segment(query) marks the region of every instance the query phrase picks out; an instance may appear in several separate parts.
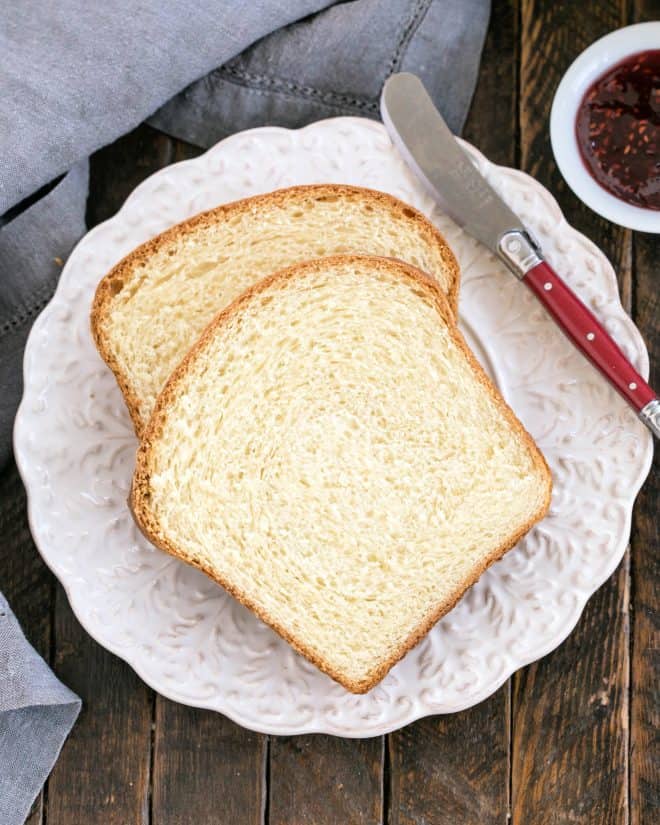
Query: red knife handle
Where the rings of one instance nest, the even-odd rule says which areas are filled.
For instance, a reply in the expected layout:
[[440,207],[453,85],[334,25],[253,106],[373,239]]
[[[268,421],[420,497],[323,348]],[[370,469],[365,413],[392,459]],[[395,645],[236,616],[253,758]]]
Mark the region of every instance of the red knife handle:
[[529,270],[522,280],[534,293],[568,337],[610,382],[638,413],[650,402],[657,398],[656,394],[631,364],[594,315],[580,300],[546,262],[542,261]]

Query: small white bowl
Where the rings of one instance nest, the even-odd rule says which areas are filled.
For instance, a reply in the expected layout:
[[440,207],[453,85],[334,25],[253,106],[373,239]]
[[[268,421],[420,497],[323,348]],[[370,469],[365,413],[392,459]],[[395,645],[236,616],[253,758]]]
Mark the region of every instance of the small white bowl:
[[599,39],[578,56],[566,72],[555,94],[550,117],[550,130],[552,149],[558,166],[570,189],[590,208],[607,219],[622,226],[645,232],[660,233],[660,212],[627,204],[609,193],[593,179],[585,167],[580,154],[575,133],[575,123],[577,112],[584,95],[591,84],[610,68],[631,55],[653,49],[660,49],[660,22],[649,22],[629,26],[615,31]]

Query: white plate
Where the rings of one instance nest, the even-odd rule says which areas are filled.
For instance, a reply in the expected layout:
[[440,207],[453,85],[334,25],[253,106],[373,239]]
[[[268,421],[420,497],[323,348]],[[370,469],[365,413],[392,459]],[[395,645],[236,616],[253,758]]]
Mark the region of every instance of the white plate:
[[[29,494],[31,528],[42,555],[63,584],[78,619],[97,641],[126,660],[153,689],[182,703],[218,710],[250,729],[277,734],[318,732],[360,737],[388,732],[427,714],[459,711],[487,698],[514,670],[554,649],[573,628],[589,596],[610,575],[622,557],[628,539],[633,501],[651,463],[652,439],[627,406],[564,339],[529,293],[485,250],[442,215],[403,165],[380,124],[355,117],[321,121],[297,132],[267,127],[232,136],[197,159],[167,167],[139,185],[116,216],[91,231],[70,255],[54,298],[32,328],[25,355],[25,392],[15,426],[15,454]],[[329,181],[357,184],[389,191],[428,213],[446,235],[462,265],[461,324],[476,353],[543,450],[553,471],[555,487],[550,515],[520,545],[486,573],[463,600],[374,690],[363,696],[351,695],[294,653],[288,645],[205,576],[151,547],[138,533],[125,504],[137,445],[119,390],[93,347],[87,317],[95,285],[113,264],[136,245],[187,216],[223,202],[293,184]],[[550,194],[525,174],[489,164],[477,151],[467,146],[482,171],[541,240],[553,266],[576,288],[644,375],[649,361],[640,335],[621,307],[613,270],[599,249],[567,225]]]
[[551,111],[550,124],[551,143],[555,159],[562,175],[575,194],[590,208],[607,219],[622,226],[645,232],[660,233],[660,212],[629,204],[611,194],[595,180],[587,170],[581,156],[575,131],[575,122],[578,110],[585,94],[592,84],[606,72],[627,57],[647,50],[660,48],[660,21],[635,24],[614,31],[597,40],[578,56],[563,76],[555,95]]

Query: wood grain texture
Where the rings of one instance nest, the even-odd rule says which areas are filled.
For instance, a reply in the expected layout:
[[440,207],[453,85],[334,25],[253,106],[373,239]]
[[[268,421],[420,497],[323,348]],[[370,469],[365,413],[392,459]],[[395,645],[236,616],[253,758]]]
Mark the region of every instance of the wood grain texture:
[[193,709],[157,696],[155,722],[151,822],[158,825],[261,825],[266,802],[266,759],[267,737],[245,730],[219,714],[209,711]]
[[[512,818],[515,825],[548,825],[571,822],[620,825],[628,821],[628,761],[629,557],[627,553],[621,567],[590,601],[575,631],[557,651],[515,675],[513,697]],[[626,22],[625,2],[553,3],[525,0],[522,9],[522,30],[520,118],[521,164],[556,195],[569,221],[603,248],[617,270],[624,303],[630,305],[632,294],[632,233],[612,226],[576,200],[557,171],[549,144],[548,122],[551,101],[562,74],[575,57],[595,39]]]
[[82,698],[83,708],[48,781],[47,825],[71,825],[76,822],[91,825],[136,825],[146,822],[149,791],[149,772],[152,708],[152,693],[126,664],[94,642],[75,619],[62,588],[58,585],[56,595],[55,624],[55,667],[63,682]]
[[176,163],[197,157],[205,151],[199,147],[181,140],[173,140],[173,157],[172,162]]
[[[654,465],[637,501],[633,516],[632,549],[632,583],[633,605],[631,691],[631,734],[630,789],[631,822],[636,825],[660,821],[660,697],[658,691],[660,680],[660,608],[657,583],[660,579],[660,540],[658,514],[660,507],[660,457],[656,446]],[[658,262],[660,258],[660,241],[658,237],[638,234],[635,238],[635,268],[636,272],[634,317],[651,353],[650,383],[656,388],[660,386],[660,294],[658,288]]]
[[513,684],[512,817],[513,825],[564,825],[570,823],[601,825],[624,825],[628,821],[627,802],[627,705],[628,567],[624,562],[607,583],[591,598],[575,630],[554,653],[516,674]]
[[[0,586],[20,624],[27,639],[46,661],[50,662],[51,646],[51,619],[55,580],[38,553],[28,529],[25,492],[15,464],[12,459],[0,474],[0,571]],[[44,796],[42,791],[38,796],[26,821],[26,825],[39,825],[43,822]]]
[[499,0],[492,4],[490,23],[483,51],[477,85],[463,133],[464,137],[482,151],[491,162],[507,166],[516,166],[519,160],[518,127],[520,41],[519,21],[521,0]]
[[654,21],[660,20],[660,0],[632,0],[631,7],[631,23]]
[[146,124],[142,124],[134,130],[94,154],[91,158],[89,192],[86,214],[87,222],[90,229],[97,224],[113,216],[133,190],[146,178],[161,168],[175,161],[175,143],[167,136]]
[[390,736],[390,758],[392,779],[390,825],[486,825],[503,825],[507,820],[509,743],[508,684],[476,707],[462,713],[425,718]]
[[380,825],[382,812],[382,787],[383,737],[362,740],[344,739],[322,735],[292,737],[272,737],[270,748],[269,825],[334,825],[339,822],[354,825]]
[[[506,823],[509,804],[509,761],[510,687],[508,683],[491,697],[475,707],[458,714],[421,720],[390,736],[388,745],[389,783],[389,825],[461,825]],[[492,161],[509,166],[518,164],[517,127],[519,39],[519,0],[507,0],[493,4],[489,29],[484,49],[476,92],[464,132],[466,139],[473,143]]]

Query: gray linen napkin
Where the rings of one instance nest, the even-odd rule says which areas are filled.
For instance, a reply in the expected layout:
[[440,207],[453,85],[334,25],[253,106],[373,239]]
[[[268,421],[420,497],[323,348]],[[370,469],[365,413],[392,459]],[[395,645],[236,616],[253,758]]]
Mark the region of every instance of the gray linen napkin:
[[27,815],[31,804],[51,770],[69,730],[77,718],[81,705],[80,699],[56,679],[43,660],[26,640],[5,599],[0,593],[0,673],[2,677],[0,688],[0,824],[7,825],[23,822]]
[[[472,95],[489,12],[489,0],[355,0],[334,5],[328,0],[184,0],[170,5],[159,0],[112,0],[103,4],[80,0],[24,0],[4,5],[0,37],[0,59],[3,93],[0,97],[0,253],[0,469],[11,456],[11,425],[22,388],[22,352],[29,328],[52,294],[64,259],[85,230],[84,218],[87,189],[87,156],[146,119],[163,130],[204,147],[240,129],[267,124],[297,127],[321,118],[347,114],[378,118],[378,99],[383,82],[393,71],[408,70],[420,74],[454,131],[460,131]],[[0,714],[0,825],[20,824],[52,765],[79,709],[78,699],[61,685],[25,640],[4,599],[0,602]],[[0,513],[13,505],[4,500]],[[50,184],[46,194],[37,191]]]

